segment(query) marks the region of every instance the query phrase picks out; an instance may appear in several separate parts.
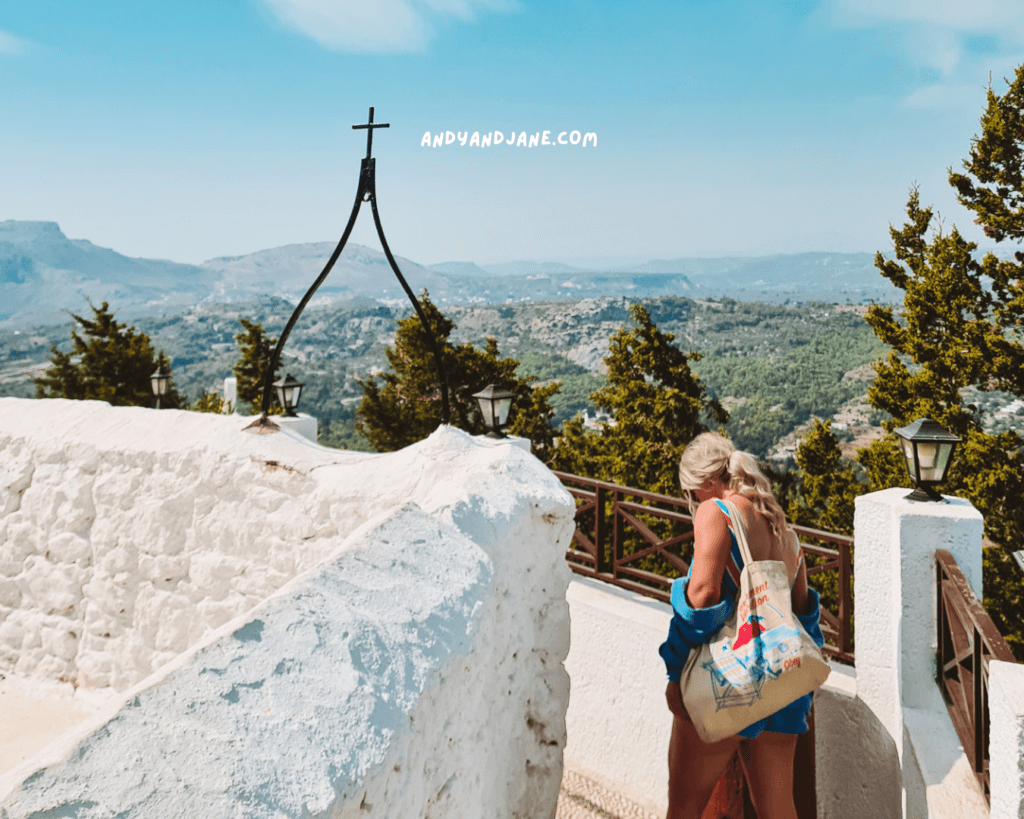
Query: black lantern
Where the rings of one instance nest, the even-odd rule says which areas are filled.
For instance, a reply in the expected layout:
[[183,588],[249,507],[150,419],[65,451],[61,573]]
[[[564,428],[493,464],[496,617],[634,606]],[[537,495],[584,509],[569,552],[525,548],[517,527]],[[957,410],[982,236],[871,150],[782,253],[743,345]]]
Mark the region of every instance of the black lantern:
[[942,501],[942,496],[932,487],[945,481],[955,448],[961,439],[948,431],[930,418],[922,418],[905,427],[895,430],[900,439],[900,444],[905,457],[909,474],[915,480],[916,488],[906,499],[917,501]]
[[170,374],[165,367],[161,358],[158,364],[158,368],[151,376],[151,384],[153,393],[156,397],[156,409],[160,409],[160,396],[166,394],[170,378]]
[[284,379],[276,381],[273,385],[276,389],[279,402],[288,417],[297,417],[294,410],[297,408],[300,398],[301,390],[305,384],[296,380],[288,373]]
[[500,430],[506,423],[512,399],[516,394],[511,391],[497,389],[493,384],[488,386],[483,390],[472,397],[477,399],[484,419],[484,424],[489,430],[487,437],[501,439],[506,437]]

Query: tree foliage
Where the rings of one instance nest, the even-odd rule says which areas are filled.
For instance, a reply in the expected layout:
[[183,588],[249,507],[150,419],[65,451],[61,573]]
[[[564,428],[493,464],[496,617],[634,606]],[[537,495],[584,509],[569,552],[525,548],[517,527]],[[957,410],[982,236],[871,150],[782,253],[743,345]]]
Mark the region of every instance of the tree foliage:
[[[245,331],[234,336],[239,348],[239,356],[232,370],[236,379],[237,401],[241,404],[249,404],[252,415],[261,412],[262,398],[262,389],[267,372],[270,367],[274,349],[278,340],[267,335],[261,323],[251,321],[240,316],[238,320]],[[276,395],[271,393],[271,408],[278,411],[269,414],[279,414],[284,411],[276,407]],[[281,365],[279,360],[273,376],[273,381],[278,378]]]
[[867,491],[867,485],[859,479],[855,468],[842,457],[838,439],[831,428],[831,422],[815,420],[812,428],[798,446],[795,456],[800,472],[798,495],[789,502],[788,517],[792,523],[847,535],[853,535],[853,515],[855,498]]
[[[997,389],[1020,397],[1024,396],[1024,349],[1021,332],[1024,317],[1024,255],[1017,250],[1011,262],[989,253],[980,262],[975,258],[976,244],[965,240],[954,226],[948,230],[934,226],[932,209],[921,206],[917,190],[910,191],[906,223],[891,230],[895,259],[876,256],[877,269],[904,293],[902,310],[874,304],[865,317],[880,339],[893,349],[888,357],[875,363],[876,375],[868,393],[871,405],[892,415],[885,425],[889,431],[927,415],[963,438],[942,492],[967,498],[983,514],[989,546],[983,551],[985,606],[1019,657],[1024,657],[1024,594],[1008,555],[1024,538],[1024,441],[1013,431],[995,435],[985,433],[977,408],[964,405],[963,390],[970,386],[982,391]],[[987,106],[962,174],[949,171],[949,181],[989,238],[998,242],[1024,239],[1024,69],[1022,65],[1004,96],[989,89]],[[859,451],[858,460],[866,468],[872,491],[907,484],[905,465],[893,434]],[[843,467],[833,464],[832,475],[820,479],[840,482]],[[816,478],[804,479],[813,493]]]
[[[558,388],[557,383],[533,388],[530,377],[517,376],[518,361],[511,358],[500,358],[496,339],[488,338],[482,351],[467,343],[456,346],[449,340],[455,324],[441,313],[425,291],[421,297],[421,307],[439,345],[449,390],[450,424],[478,436],[486,431],[477,401],[472,396],[490,384],[515,392],[506,428],[509,433],[531,439],[534,453],[543,458],[552,449],[555,432],[551,422],[552,410],[548,401]],[[357,426],[377,451],[394,451],[424,438],[437,429],[442,420],[442,398],[436,366],[426,332],[416,313],[397,322],[394,346],[385,351],[390,368],[380,375],[359,381],[364,393],[357,412],[359,419]]]
[[203,413],[221,413],[225,411],[225,400],[216,392],[204,392],[194,402],[185,407],[186,410]]
[[[157,355],[148,335],[115,320],[106,301],[98,308],[90,304],[93,315],[90,319],[72,313],[77,326],[71,333],[72,352],[62,353],[55,346],[51,347],[51,366],[42,377],[35,379],[37,397],[63,398],[106,401],[114,406],[155,406],[155,397],[152,391],[151,376],[161,361],[169,372],[169,363],[162,352]],[[177,408],[186,402],[174,387],[172,376],[165,395],[161,396],[161,407]]]
[[632,305],[630,314],[636,326],[632,329],[622,328],[610,339],[609,354],[604,360],[607,367],[607,384],[591,395],[592,403],[614,416],[614,424],[605,424],[597,431],[585,428],[579,417],[565,424],[562,435],[551,459],[551,465],[556,469],[670,495],[678,495],[678,460],[686,444],[700,432],[707,431],[709,422],[724,424],[729,415],[714,398],[710,397],[704,385],[690,367],[690,362],[699,360],[699,354],[682,352],[673,344],[674,336],[659,330],[643,305]]

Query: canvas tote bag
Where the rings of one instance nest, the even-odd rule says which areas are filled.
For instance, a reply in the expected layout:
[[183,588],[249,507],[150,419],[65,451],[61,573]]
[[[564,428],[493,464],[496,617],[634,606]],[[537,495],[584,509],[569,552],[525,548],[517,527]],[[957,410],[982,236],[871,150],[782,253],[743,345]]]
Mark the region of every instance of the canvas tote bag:
[[711,743],[733,735],[820,687],[829,675],[829,668],[817,646],[792,612],[788,569],[782,561],[753,561],[747,543],[743,519],[733,504],[725,500],[744,564],[733,614],[711,641],[691,650],[680,681],[684,705],[702,740]]

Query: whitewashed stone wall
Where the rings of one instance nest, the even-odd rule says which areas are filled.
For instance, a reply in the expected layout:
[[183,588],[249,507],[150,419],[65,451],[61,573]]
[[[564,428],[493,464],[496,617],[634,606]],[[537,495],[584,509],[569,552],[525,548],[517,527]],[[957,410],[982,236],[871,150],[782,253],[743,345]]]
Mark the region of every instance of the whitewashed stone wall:
[[[32,777],[26,787],[5,779],[10,816],[31,815],[41,805],[88,800],[102,778],[87,768],[91,763],[163,772],[136,790],[180,799],[183,781],[169,758],[184,760],[206,741],[235,762],[216,775],[213,765],[186,768],[196,775],[210,769],[210,785],[196,788],[208,793],[225,788],[241,800],[230,812],[198,802],[165,815],[265,815],[254,811],[265,793],[255,786],[293,757],[289,737],[309,752],[293,773],[281,775],[281,792],[296,800],[295,781],[313,795],[270,815],[409,815],[400,800],[426,794],[440,807],[425,815],[552,816],[561,772],[568,679],[561,663],[569,649],[564,551],[572,533],[573,502],[563,488],[533,456],[443,427],[426,441],[388,456],[326,450],[288,433],[257,436],[239,430],[248,419],[111,407],[97,402],[0,400],[0,669],[127,689],[164,668],[102,729],[76,746],[75,761]],[[245,652],[257,648],[233,636],[239,617],[301,573],[314,569],[322,588],[359,568],[363,593],[348,585],[317,621],[344,635],[344,600],[376,598],[374,607],[345,615],[353,617],[348,633],[310,667],[304,685],[282,690],[267,713],[293,717],[274,724],[259,741],[278,756],[260,757],[237,738],[247,735],[281,681]],[[297,652],[279,622],[295,622],[309,592],[294,584],[255,614],[268,638],[250,642]],[[390,515],[424,515],[441,535],[382,536]],[[189,723],[198,733],[173,728],[192,700],[210,703],[245,717],[236,727],[222,712]],[[425,664],[397,665],[424,624],[437,640]],[[150,726],[150,740],[120,752],[104,738],[120,726]],[[425,608],[389,580],[394,574],[424,577],[425,599],[449,601]],[[230,668],[238,678],[206,674],[211,684],[233,682],[215,696],[195,682],[204,668]],[[443,558],[461,540],[466,556],[454,580]],[[373,519],[377,548],[351,533]],[[317,693],[317,705],[304,713],[301,689]],[[384,620],[382,643],[369,638],[369,624]],[[325,728],[294,738],[297,722]],[[209,643],[188,662],[182,652]],[[164,815],[148,809],[123,815]]]

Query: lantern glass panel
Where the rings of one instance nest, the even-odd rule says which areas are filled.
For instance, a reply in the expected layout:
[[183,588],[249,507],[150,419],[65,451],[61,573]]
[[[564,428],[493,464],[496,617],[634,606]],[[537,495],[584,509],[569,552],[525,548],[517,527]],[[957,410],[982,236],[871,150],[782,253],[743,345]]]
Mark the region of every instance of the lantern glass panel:
[[921,459],[921,482],[941,482],[948,465],[953,449],[953,443],[937,442],[933,443],[919,444],[919,452]]
[[482,397],[476,397],[486,426],[491,429],[496,428],[496,420],[492,412],[493,407],[493,403],[491,399]]
[[899,440],[907,465],[908,474],[916,479],[916,471],[914,451],[914,445],[910,440],[901,437]]
[[929,480],[929,478],[924,478],[925,472],[933,472],[935,469],[935,463],[939,445],[935,442],[921,442],[917,444],[919,464],[922,472],[922,479]]
[[277,388],[278,398],[282,408],[289,409],[294,409],[297,405],[301,387],[293,385],[279,385]]
[[510,409],[512,398],[510,397],[503,397],[496,401],[497,426],[503,426],[506,424]]
[[154,395],[166,395],[169,377],[161,375],[155,375],[151,377],[152,388]]

